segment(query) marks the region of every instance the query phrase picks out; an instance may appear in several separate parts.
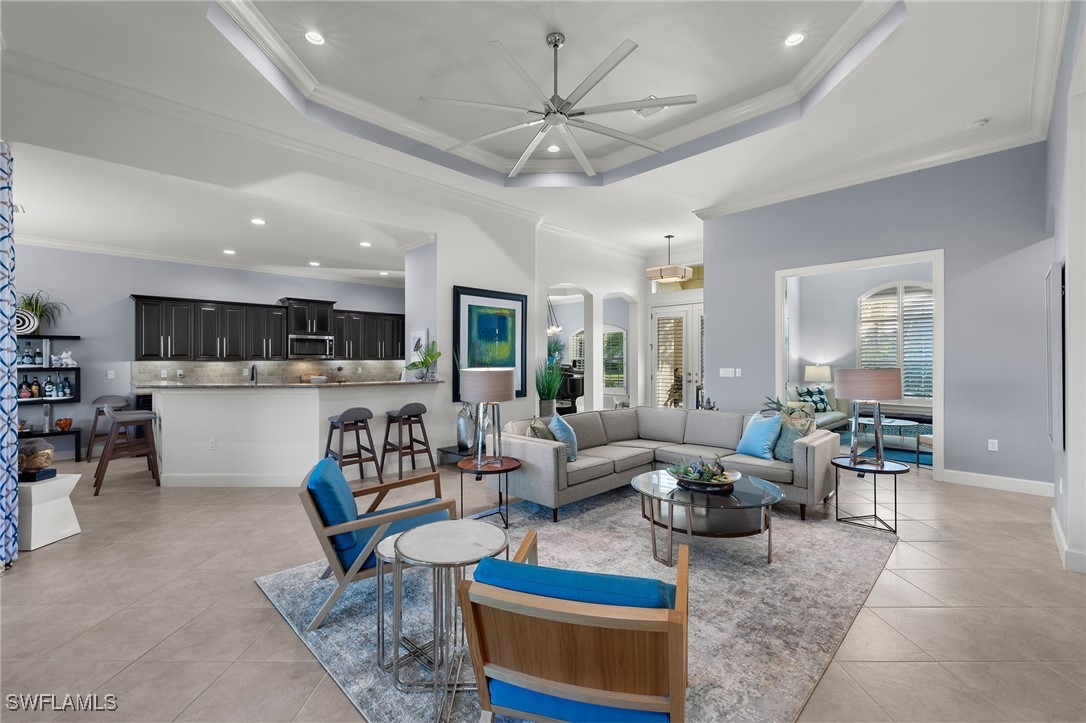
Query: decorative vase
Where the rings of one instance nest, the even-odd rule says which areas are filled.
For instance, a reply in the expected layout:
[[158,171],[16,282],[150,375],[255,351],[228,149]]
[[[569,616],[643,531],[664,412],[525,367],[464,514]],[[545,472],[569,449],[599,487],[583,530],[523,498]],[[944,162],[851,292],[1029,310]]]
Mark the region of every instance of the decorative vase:
[[464,402],[460,411],[457,416],[456,423],[457,445],[459,449],[470,449],[473,444],[475,434],[476,426],[475,422],[472,416],[473,411],[473,407],[470,403]]
[[423,380],[426,374],[425,370],[419,369],[414,371],[415,379],[419,380]]
[[438,380],[438,376],[436,370],[430,369],[425,374],[425,381],[434,382]]
[[539,415],[541,419],[548,420],[555,414],[556,403],[554,399],[541,399],[539,402]]

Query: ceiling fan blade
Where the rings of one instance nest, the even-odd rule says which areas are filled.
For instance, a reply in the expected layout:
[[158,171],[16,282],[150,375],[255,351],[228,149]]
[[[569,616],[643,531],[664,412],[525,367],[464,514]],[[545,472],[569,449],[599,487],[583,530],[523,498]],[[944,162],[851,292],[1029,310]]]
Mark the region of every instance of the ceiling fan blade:
[[552,126],[547,125],[542,128],[531,141],[513,168],[509,176],[511,178],[517,176],[531,155],[541,142]]
[[451,152],[465,146],[471,145],[521,129],[537,125],[544,122],[544,119],[540,118],[539,119],[525,122],[485,134],[479,137],[459,143],[444,149],[445,152]]
[[619,140],[646,148],[655,152],[663,152],[665,148],[657,144],[626,133],[602,126],[595,123],[579,119],[570,118],[567,122],[570,125],[613,138]]
[[543,102],[544,107],[552,111],[557,111],[552,101],[539,87],[523,68],[515,58],[505,47],[500,41],[494,40],[489,43],[502,57],[518,75],[521,79],[536,95]]
[[568,97],[562,107],[562,111],[566,112],[578,102],[589,92],[624,59],[639,46],[629,39],[625,40],[593,71],[581,83]]
[[455,99],[438,97],[420,96],[419,101],[436,102],[453,105],[458,105],[472,107],[478,107],[518,113],[530,113],[541,114],[541,111],[524,108],[491,103],[478,101]]
[[589,177],[594,176],[595,172],[572,132],[566,125],[555,126],[568,144],[578,162]]
[[571,117],[575,117],[627,110],[634,110],[678,105],[693,104],[698,101],[695,94],[622,102],[589,107],[570,113]]

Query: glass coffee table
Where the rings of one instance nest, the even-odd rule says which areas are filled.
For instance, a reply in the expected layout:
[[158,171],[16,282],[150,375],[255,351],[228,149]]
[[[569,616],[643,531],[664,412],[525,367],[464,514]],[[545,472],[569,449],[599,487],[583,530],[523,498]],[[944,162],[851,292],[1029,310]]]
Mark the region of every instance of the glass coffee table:
[[[664,469],[635,476],[630,485],[641,494],[642,517],[649,520],[653,556],[655,560],[669,566],[673,565],[673,531],[677,527],[692,536],[719,537],[740,537],[767,533],[768,546],[767,565],[772,561],[772,542],[771,517],[772,505],[784,500],[784,493],[780,488],[765,480],[744,474],[735,482],[733,491],[729,494],[696,492],[680,487],[676,478]],[[667,528],[667,554],[661,557],[657,550],[656,527]]]

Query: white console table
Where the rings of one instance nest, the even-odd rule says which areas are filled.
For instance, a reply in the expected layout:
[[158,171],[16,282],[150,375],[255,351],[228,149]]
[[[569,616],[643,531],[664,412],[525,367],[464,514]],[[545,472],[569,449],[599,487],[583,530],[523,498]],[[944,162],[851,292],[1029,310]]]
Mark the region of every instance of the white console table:
[[59,474],[53,478],[36,482],[19,482],[19,495],[18,550],[33,550],[82,532],[69,496],[80,478],[78,474]]

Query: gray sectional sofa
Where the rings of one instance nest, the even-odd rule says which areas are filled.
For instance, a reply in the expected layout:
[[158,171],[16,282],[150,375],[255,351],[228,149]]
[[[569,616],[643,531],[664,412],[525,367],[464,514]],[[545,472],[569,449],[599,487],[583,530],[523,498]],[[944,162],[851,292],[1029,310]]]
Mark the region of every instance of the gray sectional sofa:
[[640,407],[629,409],[584,412],[563,417],[577,433],[578,460],[568,463],[564,444],[528,436],[529,420],[510,422],[503,427],[503,453],[520,459],[522,468],[509,474],[509,494],[550,507],[556,522],[560,506],[626,485],[635,475],[685,460],[722,458],[727,466],[777,484],[785,493],[785,501],[799,504],[801,517],[805,519],[806,507],[823,501],[833,490],[833,476],[830,461],[840,448],[840,435],[820,429],[794,442],[794,462],[766,460],[734,452],[750,415],[738,413],[682,410],[670,408]]

